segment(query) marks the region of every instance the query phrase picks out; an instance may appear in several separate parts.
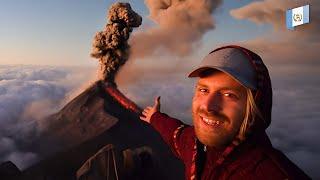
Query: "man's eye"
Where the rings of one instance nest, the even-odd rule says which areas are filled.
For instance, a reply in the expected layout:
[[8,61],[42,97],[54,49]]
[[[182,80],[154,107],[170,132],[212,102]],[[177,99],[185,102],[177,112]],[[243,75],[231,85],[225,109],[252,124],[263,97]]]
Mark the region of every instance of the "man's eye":
[[235,94],[229,93],[225,93],[223,94],[225,97],[234,98],[238,98]]
[[199,91],[202,93],[207,93],[209,91],[207,89],[203,88],[198,88],[198,92]]

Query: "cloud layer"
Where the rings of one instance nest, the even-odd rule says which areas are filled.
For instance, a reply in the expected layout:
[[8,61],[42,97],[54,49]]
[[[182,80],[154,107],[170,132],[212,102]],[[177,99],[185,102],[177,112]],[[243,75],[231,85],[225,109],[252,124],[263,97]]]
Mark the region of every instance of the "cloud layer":
[[320,165],[320,143],[313,138],[318,137],[320,133],[317,129],[320,125],[319,119],[320,115],[318,111],[320,107],[319,103],[320,97],[319,93],[320,87],[320,80],[314,76],[319,76],[318,67],[312,68],[300,68],[283,73],[283,69],[286,67],[278,67],[272,69],[273,78],[274,100],[273,107],[273,121],[268,131],[274,146],[285,152],[291,160],[292,160],[308,174],[315,179],[319,179],[320,175],[316,168]]
[[27,144],[37,137],[39,132],[38,120],[46,116],[59,110],[63,104],[67,101],[66,99],[72,98],[82,85],[88,82],[90,77],[94,77],[92,73],[92,69],[70,68],[54,67],[20,66],[10,66],[0,65],[0,125],[1,129],[0,134],[0,162],[10,160],[14,162],[19,168],[23,168],[31,164],[41,158],[35,153],[24,148],[24,145]]

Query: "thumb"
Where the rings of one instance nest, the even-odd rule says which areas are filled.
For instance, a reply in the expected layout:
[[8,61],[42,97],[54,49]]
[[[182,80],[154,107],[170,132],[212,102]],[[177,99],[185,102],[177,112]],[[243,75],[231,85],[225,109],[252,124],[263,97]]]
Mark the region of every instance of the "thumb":
[[155,102],[153,107],[157,110],[160,111],[160,97],[159,95],[156,99],[155,97]]

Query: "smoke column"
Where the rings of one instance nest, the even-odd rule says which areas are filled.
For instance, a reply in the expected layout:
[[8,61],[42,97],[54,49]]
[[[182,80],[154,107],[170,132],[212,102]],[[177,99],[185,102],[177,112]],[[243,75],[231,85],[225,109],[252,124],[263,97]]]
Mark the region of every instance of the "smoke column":
[[132,54],[129,56],[136,58],[141,58],[158,54],[165,52],[172,55],[183,56],[190,55],[196,47],[198,47],[200,41],[204,34],[210,30],[214,29],[214,21],[211,15],[221,4],[222,0],[144,0],[150,12],[150,18],[158,25],[154,27],[149,28],[144,31],[134,34],[130,40],[130,44],[132,47]]
[[133,11],[129,3],[116,3],[111,6],[107,19],[109,21],[106,26],[104,30],[97,33],[94,38],[93,45],[93,49],[91,55],[93,57],[99,59],[101,69],[102,73],[102,80],[112,83],[114,83],[114,79],[117,72],[120,66],[124,64],[127,60],[129,55],[129,49],[128,40],[133,28],[141,25],[142,19],[140,15]]

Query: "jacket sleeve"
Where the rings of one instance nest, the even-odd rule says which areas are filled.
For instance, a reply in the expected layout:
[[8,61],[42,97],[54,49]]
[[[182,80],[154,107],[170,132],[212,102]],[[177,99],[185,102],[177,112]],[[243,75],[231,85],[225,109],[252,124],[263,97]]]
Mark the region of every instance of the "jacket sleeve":
[[160,134],[163,140],[167,143],[174,154],[176,156],[181,159],[183,159],[181,155],[182,143],[183,143],[181,139],[182,139],[181,135],[187,126],[179,120],[172,118],[165,114],[163,113],[157,112],[152,115],[151,120],[151,124]]

